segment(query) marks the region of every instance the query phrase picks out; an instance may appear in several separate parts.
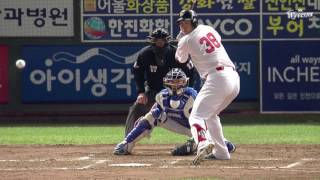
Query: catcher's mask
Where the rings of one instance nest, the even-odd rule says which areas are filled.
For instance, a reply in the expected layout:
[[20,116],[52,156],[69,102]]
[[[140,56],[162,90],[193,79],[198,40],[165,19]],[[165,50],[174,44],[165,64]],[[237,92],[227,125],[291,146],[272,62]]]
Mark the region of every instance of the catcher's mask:
[[165,88],[167,88],[171,96],[172,95],[181,95],[183,92],[185,87],[187,86],[189,78],[186,75],[180,68],[173,68],[173,69],[169,71],[163,79],[163,83]]
[[170,39],[170,35],[169,35],[168,31],[163,28],[158,28],[154,30],[148,37],[149,38],[151,43],[156,43],[157,40],[160,39],[164,40],[166,44],[167,43],[168,43]]

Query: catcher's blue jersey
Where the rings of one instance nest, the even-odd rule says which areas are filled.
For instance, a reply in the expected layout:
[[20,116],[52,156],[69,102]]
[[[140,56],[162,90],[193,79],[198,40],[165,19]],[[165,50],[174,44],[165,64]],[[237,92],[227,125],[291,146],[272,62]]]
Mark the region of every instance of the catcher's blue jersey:
[[190,87],[186,87],[188,88],[185,88],[183,94],[179,96],[174,96],[170,95],[168,90],[164,89],[157,94],[156,99],[156,104],[151,111],[154,118],[157,119],[165,112],[167,117],[173,120],[186,127],[190,128],[189,124],[188,119],[190,115],[194,101],[197,95],[197,91]]

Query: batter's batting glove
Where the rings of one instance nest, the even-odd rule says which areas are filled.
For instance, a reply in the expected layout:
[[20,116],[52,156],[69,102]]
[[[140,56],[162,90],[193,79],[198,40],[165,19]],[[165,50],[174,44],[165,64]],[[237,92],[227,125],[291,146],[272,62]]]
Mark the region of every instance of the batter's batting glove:
[[195,145],[195,141],[192,139],[188,140],[187,141],[187,142],[179,146],[175,147],[176,148],[172,150],[171,153],[174,156],[182,156],[193,155],[196,151]]

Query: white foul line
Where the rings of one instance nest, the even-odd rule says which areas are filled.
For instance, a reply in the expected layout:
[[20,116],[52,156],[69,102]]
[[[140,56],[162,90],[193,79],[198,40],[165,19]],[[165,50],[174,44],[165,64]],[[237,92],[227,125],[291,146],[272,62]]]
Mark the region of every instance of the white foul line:
[[307,158],[302,158],[304,159],[300,159],[302,160],[294,163],[292,163],[286,166],[281,167],[279,168],[287,169],[298,166],[303,164],[307,161],[313,161],[317,159]]
[[83,157],[68,159],[51,159],[53,158],[49,159],[0,159],[0,162],[43,162],[50,161],[54,160],[52,161],[64,162],[68,162],[85,161],[98,161],[100,160],[111,161],[113,160],[105,159],[93,159],[89,157],[85,156]]
[[297,161],[299,162],[292,163],[286,166],[280,167],[278,168],[288,169],[302,164],[302,162],[301,161]]
[[91,158],[88,156],[85,156],[77,158],[77,160],[81,161],[85,160],[89,160]]
[[72,161],[70,162],[77,161],[81,161],[90,160],[88,159],[81,159],[82,157],[81,158],[73,159],[24,159],[26,160],[20,159],[21,160],[17,159],[11,159],[3,160],[5,159],[0,160],[0,162],[40,162],[53,161],[51,160],[58,161],[67,162]]
[[[0,162],[38,162],[53,161],[51,160],[58,161],[92,161],[94,162],[90,164],[82,167],[71,167],[41,168],[6,168],[0,169],[0,171],[10,171],[45,170],[83,170],[91,168],[100,164],[102,164],[108,161],[110,162],[113,160],[103,159],[94,159],[89,156],[91,155],[87,156],[84,156],[76,158],[58,159],[28,159],[24,160],[14,159],[0,159]],[[320,159],[308,158],[304,158],[299,161],[289,164],[290,165],[280,167],[276,166],[268,166],[264,167],[260,166],[247,166],[249,167],[241,166],[220,166],[220,169],[261,169],[282,170],[295,171],[316,172],[320,172],[320,171],[299,170],[299,169],[295,170],[290,168],[302,165],[303,164],[308,161],[320,161]],[[119,167],[139,167],[152,166],[152,164],[134,163],[124,163],[120,164],[108,164],[108,166]],[[170,162],[166,165],[158,166],[158,168],[184,168],[187,166],[173,166],[171,165],[175,165],[180,161],[185,159],[174,159],[174,160]],[[266,158],[264,159],[254,159],[252,160],[265,161],[277,161],[282,159],[272,158]],[[218,168],[215,166],[204,166],[207,168]],[[190,168],[199,168],[200,166],[196,167],[190,166]]]
[[184,159],[177,159],[169,163],[172,165],[176,164],[177,163],[182,160]]
[[88,169],[94,166],[98,166],[96,165],[104,163],[108,160],[99,160],[95,162],[95,163],[85,166],[81,168],[78,169]]
[[153,164],[149,164],[135,163],[122,163],[120,164],[110,164],[107,166],[116,167],[139,167],[150,166]]
[[[262,161],[279,161],[284,159],[274,158],[263,158],[261,159],[255,159],[253,160]],[[250,162],[250,159],[249,160]]]

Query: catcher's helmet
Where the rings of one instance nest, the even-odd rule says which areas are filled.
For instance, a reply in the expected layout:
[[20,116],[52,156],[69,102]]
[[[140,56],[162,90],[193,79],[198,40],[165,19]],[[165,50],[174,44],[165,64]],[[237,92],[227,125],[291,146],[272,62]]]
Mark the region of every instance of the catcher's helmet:
[[166,87],[171,95],[179,95],[183,93],[183,89],[187,86],[189,78],[186,75],[180,68],[173,68],[173,69],[169,71],[163,79],[163,80],[164,87]]
[[178,17],[177,23],[181,22],[179,21],[189,20],[191,21],[193,26],[196,27],[198,24],[197,16],[195,12],[196,11],[190,10],[182,10],[179,14],[179,19]]
[[163,39],[167,41],[168,41],[170,37],[168,31],[163,28],[158,28],[154,30],[148,37],[151,41],[152,42],[156,41],[154,40],[157,39]]

